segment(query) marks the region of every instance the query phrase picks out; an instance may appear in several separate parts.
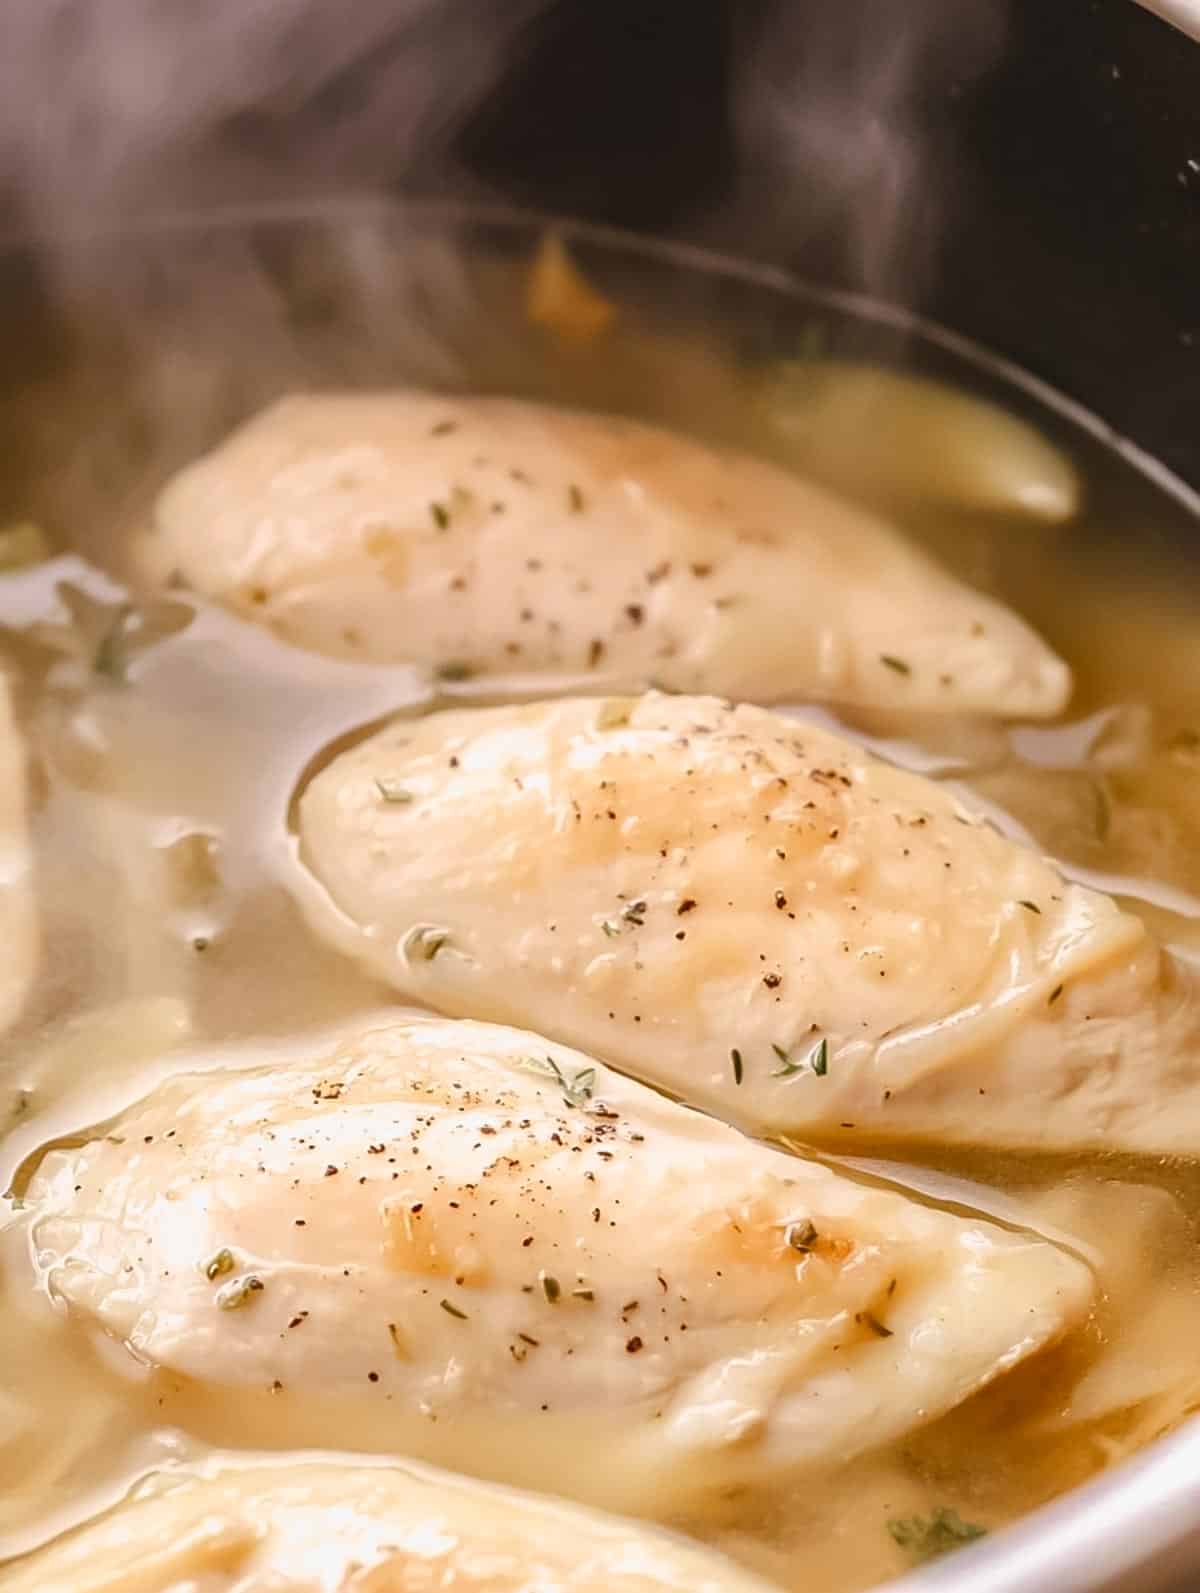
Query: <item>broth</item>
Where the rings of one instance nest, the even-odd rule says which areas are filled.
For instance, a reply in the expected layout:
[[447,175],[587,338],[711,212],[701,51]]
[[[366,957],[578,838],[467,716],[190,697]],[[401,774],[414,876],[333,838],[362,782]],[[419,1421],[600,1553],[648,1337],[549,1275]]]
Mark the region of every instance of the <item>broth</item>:
[[[286,818],[301,772],[327,749],[391,713],[423,713],[436,701],[547,694],[565,683],[520,680],[434,689],[420,670],[362,668],[310,656],[191,598],[146,599],[142,641],[113,677],[91,667],[125,600],[114,578],[73,553],[0,580],[0,625],[30,752],[42,958],[39,979],[19,1024],[0,1040],[0,1109],[6,1121],[0,1182],[14,1190],[14,1214],[0,1237],[0,1559],[21,1553],[121,1493],[145,1471],[219,1447],[310,1447],[321,1443],[320,1407],[262,1395],[219,1395],[92,1345],[31,1288],[18,1202],[25,1168],[42,1147],[104,1120],[158,1079],[227,1043],[260,1060],[305,1034],[386,1005],[385,990],[310,936],[287,890],[296,857]],[[717,1518],[676,1523],[793,1588],[853,1593],[915,1563],[888,1525],[945,1508],[991,1531],[1118,1460],[1200,1407],[1200,1173],[1195,1165],[1100,1156],[1057,1158],[918,1152],[904,1162],[862,1148],[835,1166],[1056,1238],[1096,1266],[1103,1294],[1088,1327],[904,1442],[771,1498],[732,1502]],[[1077,692],[1065,723],[1033,730],[842,715],[845,726],[990,803],[1000,823],[1053,852],[1068,872],[1120,894],[1183,956],[1200,957],[1200,804],[1195,793],[1200,701],[1195,604],[1180,573],[1187,554],[1145,528],[1180,523],[1180,507],[1087,440],[1078,451],[1090,498],[1080,523],[1049,525],[1017,510],[950,508],[908,483],[895,517],[968,578],[1010,600],[1074,666]],[[747,393],[759,391],[761,356],[748,362],[733,325],[660,330],[645,303],[588,351],[539,348],[531,369],[522,332],[479,349],[477,385],[640,411],[796,462]],[[83,524],[72,540],[121,575],[121,547]],[[481,303],[517,292],[507,266],[481,271]],[[862,471],[873,501],[887,500],[884,468]],[[571,1435],[537,1425],[529,1444],[569,1444]]]

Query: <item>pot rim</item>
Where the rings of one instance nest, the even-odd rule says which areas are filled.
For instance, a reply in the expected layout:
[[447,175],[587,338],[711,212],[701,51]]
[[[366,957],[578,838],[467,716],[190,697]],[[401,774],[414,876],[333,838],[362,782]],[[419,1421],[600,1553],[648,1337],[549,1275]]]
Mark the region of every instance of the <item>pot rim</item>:
[[[284,226],[358,219],[399,220],[460,226],[481,225],[539,234],[552,231],[573,242],[645,258],[691,272],[736,281],[852,317],[915,338],[1022,395],[1097,442],[1199,520],[1200,491],[1095,412],[1024,367],[971,338],[902,305],[807,278],[782,265],[753,260],[678,236],[657,235],[501,202],[416,194],[366,192],[266,201],[236,201],[207,208],[162,210],[136,219],[0,238],[0,260],[43,251],[110,246],[129,239],[164,237],[219,231],[234,233],[256,226]],[[1194,7],[1200,28],[1200,0],[1178,0],[1184,7]]]

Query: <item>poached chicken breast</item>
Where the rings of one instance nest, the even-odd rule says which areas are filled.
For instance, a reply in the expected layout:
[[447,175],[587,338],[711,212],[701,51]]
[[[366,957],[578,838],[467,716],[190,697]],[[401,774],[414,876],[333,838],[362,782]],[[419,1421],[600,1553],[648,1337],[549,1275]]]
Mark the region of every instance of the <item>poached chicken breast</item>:
[[905,1140],[1042,1150],[1081,1147],[1194,1154],[1200,1132],[1200,1008],[1195,981],[1110,897],[1065,880],[1047,860],[1002,836],[943,787],[887,764],[831,733],[752,707],[652,693],[639,699],[591,699],[442,713],[389,726],[341,755],[312,779],[299,800],[300,892],[315,926],[406,995],[448,1013],[532,1026],[757,1132],[796,1133],[838,1144]]
[[261,1399],[263,1432],[285,1421],[287,1443],[382,1448],[652,1516],[836,1463],[929,1421],[1068,1330],[1090,1309],[1090,1271],[1046,1242],[941,1212],[766,1146],[609,1071],[589,1058],[516,1030],[416,1017],[365,1030],[265,1068],[182,1075],[166,1082],[90,1140],[46,1152],[26,1191],[32,1258],[48,1293],[80,1321],[103,1329],[162,1377],[161,1419],[187,1425],[188,1399],[210,1420],[222,1403]]
[[509,400],[386,393],[295,395],[274,405],[173,479],[162,493],[140,558],[144,574],[191,586],[307,649],[378,664],[420,661],[443,675],[557,673],[772,701],[802,696],[892,709],[1040,716],[1061,710],[1071,689],[1067,666],[1012,611],[963,585],[870,514],[771,464],[631,421]]
[[419,1467],[296,1459],[286,1464],[258,1464],[225,1456],[182,1473],[154,1478],[126,1502],[88,1525],[0,1572],[0,1586],[12,1593],[212,1593],[425,1593],[450,1586],[461,1593],[732,1593],[767,1593],[767,1583],[682,1539],[583,1509]]

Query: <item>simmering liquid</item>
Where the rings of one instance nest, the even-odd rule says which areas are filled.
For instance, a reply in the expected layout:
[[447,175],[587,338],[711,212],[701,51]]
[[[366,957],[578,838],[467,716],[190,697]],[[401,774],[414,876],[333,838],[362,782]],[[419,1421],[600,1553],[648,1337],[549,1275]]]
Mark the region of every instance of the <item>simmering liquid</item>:
[[[0,1212],[0,1558],[20,1554],[123,1492],[146,1471],[218,1448],[319,1447],[320,1409],[261,1392],[222,1398],[88,1337],[33,1286],[20,1195],[37,1154],[104,1121],[171,1071],[207,1064],[217,1046],[236,1046],[248,1062],[284,1053],[300,1037],[387,1006],[388,993],[306,930],[287,888],[297,861],[288,810],[306,769],[383,717],[445,703],[553,693],[555,681],[433,687],[422,670],[360,668],[306,654],[183,594],[132,596],[140,620],[122,620],[124,551],[120,534],[88,524],[64,528],[75,552],[0,579],[0,642],[28,746],[41,954],[36,985],[16,1026],[0,1039]],[[1200,632],[1181,553],[1153,528],[1181,518],[1180,508],[1088,441],[1079,451],[1085,505],[1073,522],[1054,525],[1016,505],[948,503],[936,427],[954,423],[953,407],[932,415],[927,482],[911,469],[901,491],[870,425],[860,440],[858,489],[968,578],[1013,604],[1073,666],[1078,685],[1064,722],[1034,728],[840,714],[831,717],[899,761],[961,785],[1008,829],[1056,856],[1067,873],[1119,895],[1182,957],[1200,960]],[[903,1163],[861,1144],[840,1169],[1051,1237],[1093,1264],[1100,1302],[1086,1326],[952,1413],[886,1451],[682,1526],[795,1589],[862,1589],[915,1563],[897,1523],[943,1510],[990,1531],[1147,1444],[1200,1403],[1200,1170],[1191,1163],[1100,1155],[1065,1158],[923,1151]],[[814,462],[770,415],[764,356],[747,359],[730,330],[661,330],[636,309],[584,350],[541,344],[533,375],[522,341],[479,348],[477,385],[639,411],[805,468]],[[508,273],[482,276],[482,302],[514,292]]]

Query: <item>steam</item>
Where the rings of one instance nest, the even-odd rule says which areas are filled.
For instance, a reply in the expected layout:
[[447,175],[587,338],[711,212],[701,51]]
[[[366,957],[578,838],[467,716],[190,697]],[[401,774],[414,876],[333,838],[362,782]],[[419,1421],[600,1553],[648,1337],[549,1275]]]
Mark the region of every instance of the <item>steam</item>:
[[0,98],[0,141],[8,167],[5,174],[24,225],[46,235],[89,233],[150,215],[260,199],[366,189],[397,182],[437,182],[445,149],[457,128],[504,72],[547,0],[356,0],[349,4],[317,0],[38,0],[5,8],[5,91]]
[[939,134],[946,101],[968,92],[983,71],[997,62],[1005,38],[1001,0],[906,0],[901,4],[851,0],[805,9],[804,25],[797,25],[797,8],[782,1],[745,38],[733,110],[744,185],[737,232],[759,250],[784,255],[807,276],[828,279],[912,303],[929,277],[958,175],[953,152]]
[[[404,192],[492,198],[459,162],[459,134],[546,40],[572,49],[570,0],[44,0],[8,5],[0,83],[0,188],[17,238],[38,240],[32,275],[7,296],[19,306],[9,367],[21,372],[19,392],[0,396],[0,426],[18,436],[0,515],[37,516],[95,554],[116,524],[128,524],[162,475],[211,445],[229,426],[288,387],[412,380],[456,387],[502,367],[503,317],[486,314],[468,226],[420,227],[388,207],[351,206],[352,197]],[[722,118],[731,133],[733,183],[706,226],[726,250],[779,254],[806,273],[909,298],[930,266],[953,172],[934,151],[925,102],[980,71],[998,52],[1000,0],[843,1],[815,6],[731,0],[725,103],[694,104],[687,91],[688,7],[657,23],[657,49],[681,70],[661,76],[677,115]],[[611,80],[611,116],[619,119],[628,51],[645,38],[640,5],[604,0],[615,47],[596,68]],[[611,173],[614,192],[655,155],[625,145],[598,126],[596,163],[626,160]],[[278,213],[290,201],[316,218],[297,226]],[[242,224],[258,205],[275,206],[275,219]],[[186,216],[216,217],[198,228],[179,224]]]
[[[525,49],[549,0],[40,0],[7,6],[0,83],[0,188],[12,241],[35,250],[7,292],[12,360],[35,373],[16,392],[0,394],[0,423],[22,439],[7,473],[0,516],[31,514],[95,552],[116,525],[139,513],[147,490],[245,414],[289,385],[386,379],[389,368],[417,380],[454,382],[461,366],[450,329],[471,289],[453,238],[414,237],[385,213],[351,212],[353,196],[406,190],[469,195],[474,189],[450,156],[455,135]],[[295,241],[282,223],[246,230],[238,218],[304,203],[320,218]]]

